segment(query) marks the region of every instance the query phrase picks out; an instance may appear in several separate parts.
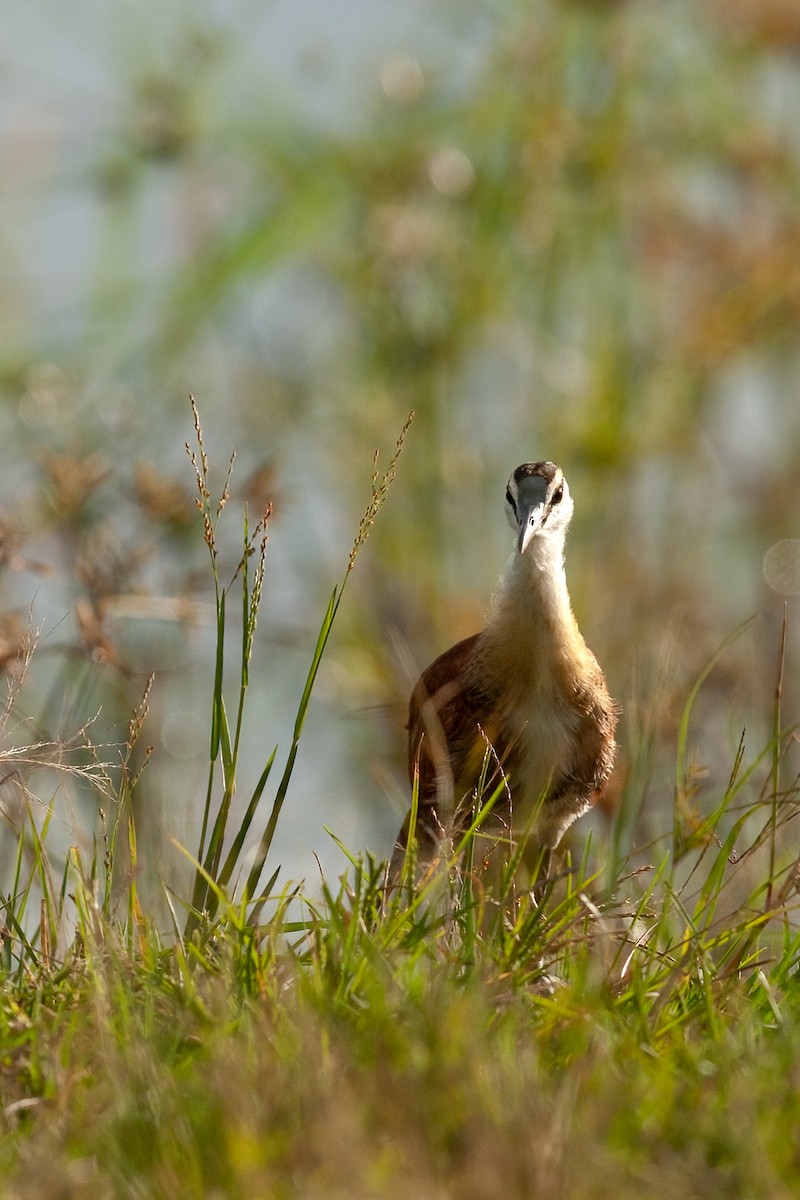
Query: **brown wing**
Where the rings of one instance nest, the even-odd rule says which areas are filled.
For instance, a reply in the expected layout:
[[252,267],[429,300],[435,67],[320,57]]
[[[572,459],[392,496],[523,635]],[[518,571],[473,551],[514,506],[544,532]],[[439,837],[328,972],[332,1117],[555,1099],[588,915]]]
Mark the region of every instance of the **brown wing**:
[[[461,724],[459,716],[467,702],[474,710],[476,698],[465,682],[465,670],[473,656],[480,637],[478,634],[459,642],[437,658],[421,675],[410,697],[408,727],[408,762],[409,778],[412,783],[418,770],[420,798],[430,798],[437,793],[436,777],[459,774],[459,763],[451,760],[451,744]],[[481,713],[472,711],[470,724],[475,725],[481,719]]]
[[[478,783],[488,744],[502,763],[507,757],[509,748],[499,743],[499,723],[497,717],[497,698],[476,683],[477,672],[469,668],[480,651],[481,633],[456,644],[433,662],[421,676],[412,693],[409,708],[408,767],[412,786],[417,772],[419,777],[419,803],[421,817],[426,809],[435,809],[439,825],[457,824],[461,799]],[[490,776],[498,774],[493,767]]]
[[[412,693],[409,708],[408,764],[412,787],[417,773],[419,778],[416,832],[421,862],[430,861],[443,832],[451,834],[463,829],[471,814],[470,805],[462,803],[479,782],[486,753],[490,745],[494,761],[487,772],[486,790],[490,793],[508,770],[514,747],[505,744],[501,738],[497,698],[475,681],[484,675],[470,666],[480,654],[482,633],[456,644],[433,662],[421,676]],[[409,813],[398,836],[389,869],[389,879],[394,884],[399,880],[408,842],[411,814]],[[495,804],[495,813],[504,806]]]

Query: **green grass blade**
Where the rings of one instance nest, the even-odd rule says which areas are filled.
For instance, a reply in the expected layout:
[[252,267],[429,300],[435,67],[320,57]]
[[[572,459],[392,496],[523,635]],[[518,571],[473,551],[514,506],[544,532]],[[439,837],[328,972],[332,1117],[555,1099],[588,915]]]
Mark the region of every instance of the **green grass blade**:
[[229,882],[239,858],[243,846],[268,780],[277,752],[277,745],[271,753],[249,802],[247,809],[229,851],[222,869],[219,874],[219,882],[225,887]]
[[211,733],[210,746],[210,758],[213,763],[219,755],[223,710],[223,687],[226,596],[222,590],[217,607],[217,625],[215,671],[213,692]]
[[293,738],[295,742],[299,740],[305,720],[308,707],[322,657],[327,644],[342,594],[342,588],[334,587],[319,633],[297,712],[294,728]]
[[247,881],[246,892],[248,896],[253,896],[270,849],[291,778],[308,707],[322,657],[327,644],[342,594],[342,588],[338,587],[333,590],[318,636],[296,715],[292,741],[283,774],[279,783],[268,821]]
[[235,782],[235,759],[224,697],[220,694],[218,707],[219,717],[219,745],[225,789],[232,794]]

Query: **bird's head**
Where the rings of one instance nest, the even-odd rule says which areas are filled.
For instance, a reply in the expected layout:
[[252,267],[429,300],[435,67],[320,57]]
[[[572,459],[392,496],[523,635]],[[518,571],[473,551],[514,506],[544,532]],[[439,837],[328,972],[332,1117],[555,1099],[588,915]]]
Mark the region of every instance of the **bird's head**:
[[564,535],[573,513],[573,502],[563,473],[557,465],[548,461],[522,464],[514,471],[509,480],[506,493],[506,511],[509,522],[518,535],[517,548],[520,555],[525,552],[533,538],[541,536]]

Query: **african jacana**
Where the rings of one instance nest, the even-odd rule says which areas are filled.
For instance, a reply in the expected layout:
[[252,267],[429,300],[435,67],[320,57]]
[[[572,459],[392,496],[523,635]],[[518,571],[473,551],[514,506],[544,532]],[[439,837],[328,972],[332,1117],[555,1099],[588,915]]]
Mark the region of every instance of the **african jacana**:
[[[547,858],[568,827],[599,798],[611,772],[615,750],[614,733],[617,712],[600,666],[581,635],[571,607],[564,566],[565,537],[574,507],[562,470],[550,461],[521,464],[511,475],[506,492],[506,514],[517,535],[516,546],[494,594],[486,628],[443,653],[422,674],[410,698],[408,755],[411,784],[418,777],[418,807],[415,831],[420,865],[432,862],[439,846],[461,833],[472,822],[474,806],[500,788],[491,813],[491,828],[505,828],[514,839],[527,833]],[[390,868],[390,881],[399,879],[409,835],[410,813],[398,837]]]

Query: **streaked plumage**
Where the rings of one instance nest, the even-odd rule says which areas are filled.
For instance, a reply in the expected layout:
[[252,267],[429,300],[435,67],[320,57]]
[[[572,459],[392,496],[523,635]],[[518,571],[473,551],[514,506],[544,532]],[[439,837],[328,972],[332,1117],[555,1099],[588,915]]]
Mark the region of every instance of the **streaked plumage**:
[[[409,774],[412,782],[418,773],[419,802],[416,833],[421,864],[433,859],[439,842],[461,832],[470,821],[487,748],[491,748],[483,795],[486,799],[503,780],[503,790],[490,819],[496,833],[508,828],[515,837],[529,831],[538,847],[555,848],[567,827],[599,797],[611,771],[615,749],[616,707],[608,692],[603,672],[581,635],[571,609],[564,568],[564,538],[574,507],[561,468],[547,461],[521,465],[511,476],[506,493],[507,514],[517,534],[517,544],[493,598],[485,630],[451,647],[427,668],[412,691],[409,712]],[[391,879],[398,879],[410,828],[408,817],[398,838],[390,870]]]

